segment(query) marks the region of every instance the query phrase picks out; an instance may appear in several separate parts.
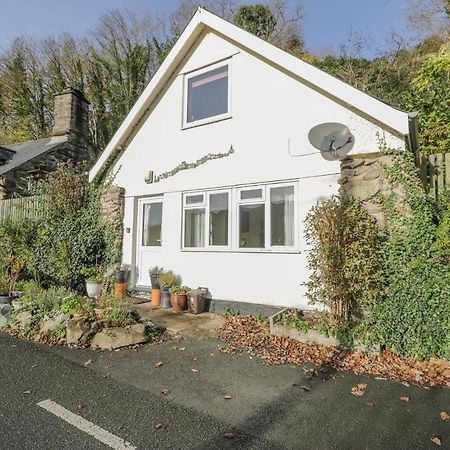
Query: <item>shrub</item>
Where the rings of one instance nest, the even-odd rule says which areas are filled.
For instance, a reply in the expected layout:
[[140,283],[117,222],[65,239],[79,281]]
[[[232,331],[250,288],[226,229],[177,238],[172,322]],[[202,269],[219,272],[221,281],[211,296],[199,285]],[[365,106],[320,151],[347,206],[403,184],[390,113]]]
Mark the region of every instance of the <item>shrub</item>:
[[317,204],[308,215],[306,221],[306,237],[310,247],[310,251],[308,255],[308,267],[312,273],[307,284],[307,296],[312,304],[322,304],[329,308],[331,314],[338,321],[347,321],[351,314],[368,305],[375,304],[383,290],[383,265],[380,233],[376,223],[356,200],[347,196],[337,196]]
[[62,303],[59,309],[61,312],[72,315],[77,314],[85,314],[90,315],[93,311],[93,305],[84,298],[77,295],[73,295]]
[[383,248],[385,262],[386,294],[381,301],[374,305],[365,324],[370,340],[384,345],[401,355],[422,359],[433,356],[445,358],[450,358],[450,269],[448,259],[442,258],[443,250],[447,245],[444,230],[448,230],[448,220],[444,218],[439,226],[436,206],[426,194],[421,185],[411,153],[404,152],[393,154],[394,164],[385,170],[394,188],[399,186],[406,194],[405,200],[411,211],[411,216],[401,216],[390,206],[392,202],[386,202],[387,228],[387,239]]
[[135,322],[140,317],[136,312],[132,310],[132,303],[130,299],[125,297],[117,298],[112,295],[105,295],[100,298],[98,302],[100,307],[105,308],[104,320],[108,322],[109,326],[116,327],[122,327]]
[[[100,197],[106,186],[88,185],[85,175],[81,175],[76,172],[77,168],[69,164],[65,164],[52,174],[48,181],[39,188],[48,195],[50,204],[48,214],[39,227],[34,248],[33,272],[38,280],[45,286],[60,285],[70,289],[83,290],[84,279],[81,274],[82,268],[103,266],[108,267],[118,259],[118,250],[114,248],[114,232],[111,227],[102,216]],[[72,190],[72,184],[79,195],[74,196]]]

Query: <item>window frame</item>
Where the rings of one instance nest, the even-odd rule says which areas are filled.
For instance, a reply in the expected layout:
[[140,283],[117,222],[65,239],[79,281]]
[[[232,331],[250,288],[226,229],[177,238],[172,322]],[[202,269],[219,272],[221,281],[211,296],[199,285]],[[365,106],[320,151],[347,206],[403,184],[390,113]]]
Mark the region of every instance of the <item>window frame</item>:
[[[198,191],[193,191],[183,192],[182,209],[181,250],[191,252],[209,252],[214,251],[221,252],[244,253],[300,253],[299,244],[300,241],[299,236],[300,229],[299,218],[299,211],[298,180],[293,181],[277,182],[235,186],[234,187],[209,189]],[[294,188],[294,245],[290,246],[271,246],[271,208],[270,204],[271,200],[270,190],[274,188],[291,186]],[[239,205],[264,204],[265,236],[264,248],[248,248],[239,246],[240,236]],[[199,209],[199,204],[185,206],[185,198],[190,195],[203,193],[205,196],[205,247],[185,247],[185,209]],[[228,227],[228,246],[215,246],[209,244],[210,211],[209,206],[211,194],[225,193],[228,192],[228,206],[229,210]],[[262,189],[262,198],[258,199],[248,199],[240,200],[240,191],[245,190],[260,189]]]
[[[182,130],[220,121],[231,118],[232,114],[231,88],[232,84],[232,60],[230,58],[215,63],[202,68],[191,71],[183,75],[183,95],[182,118]],[[190,122],[187,121],[188,98],[189,92],[189,80],[194,77],[225,66],[228,66],[228,89],[227,98],[228,102],[227,107],[227,112],[225,113]]]

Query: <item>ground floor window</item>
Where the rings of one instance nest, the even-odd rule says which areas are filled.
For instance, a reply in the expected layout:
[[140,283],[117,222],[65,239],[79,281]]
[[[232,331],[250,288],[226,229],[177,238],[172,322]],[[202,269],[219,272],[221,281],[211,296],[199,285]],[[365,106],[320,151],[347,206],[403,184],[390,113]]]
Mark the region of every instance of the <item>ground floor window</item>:
[[296,183],[284,183],[232,188],[210,191],[185,193],[183,197],[183,248],[243,250],[259,249],[264,250],[295,250],[297,246],[296,234],[297,230],[297,188]]

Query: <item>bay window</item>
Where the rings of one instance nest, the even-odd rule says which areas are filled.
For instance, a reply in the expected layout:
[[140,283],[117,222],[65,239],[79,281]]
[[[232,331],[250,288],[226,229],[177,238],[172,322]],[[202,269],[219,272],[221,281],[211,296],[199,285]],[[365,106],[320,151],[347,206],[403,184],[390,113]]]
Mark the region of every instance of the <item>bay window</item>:
[[296,183],[280,183],[227,189],[184,194],[184,225],[183,248],[214,250],[249,251],[296,251],[298,244],[297,233],[298,229],[297,194],[297,188]]

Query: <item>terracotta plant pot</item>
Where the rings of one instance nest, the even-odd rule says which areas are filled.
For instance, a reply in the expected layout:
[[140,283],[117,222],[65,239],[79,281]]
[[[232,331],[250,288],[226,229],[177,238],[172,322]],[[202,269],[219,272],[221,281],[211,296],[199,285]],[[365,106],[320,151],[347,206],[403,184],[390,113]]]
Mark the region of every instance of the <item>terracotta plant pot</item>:
[[171,302],[174,312],[180,312],[186,309],[187,307],[187,295],[171,294]]
[[118,298],[124,297],[126,295],[127,287],[127,283],[116,283],[115,288],[115,296]]
[[149,305],[153,308],[158,307],[160,307],[161,301],[161,290],[159,289],[153,289],[152,287],[151,294],[151,305]]

